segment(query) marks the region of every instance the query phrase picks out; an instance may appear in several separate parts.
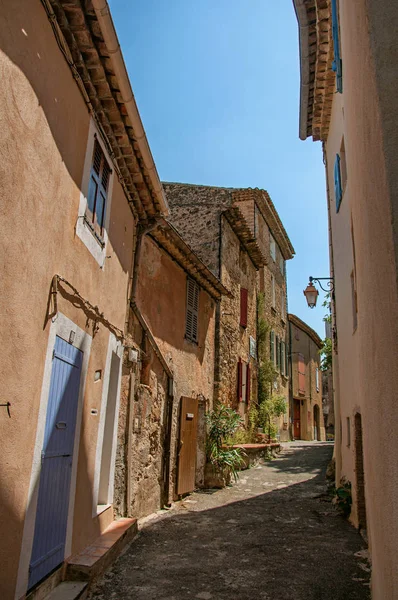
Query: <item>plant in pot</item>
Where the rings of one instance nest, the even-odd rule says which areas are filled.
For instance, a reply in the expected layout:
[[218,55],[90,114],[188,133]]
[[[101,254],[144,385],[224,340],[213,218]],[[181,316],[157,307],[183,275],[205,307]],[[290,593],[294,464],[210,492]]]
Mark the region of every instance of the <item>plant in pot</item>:
[[207,463],[205,473],[205,481],[207,487],[223,487],[229,483],[232,475],[237,480],[239,469],[243,463],[243,451],[238,448],[233,448],[227,445],[225,441],[233,436],[236,431],[242,424],[242,420],[239,414],[233,410],[219,403],[211,412],[206,414],[206,420],[208,428],[206,446]]

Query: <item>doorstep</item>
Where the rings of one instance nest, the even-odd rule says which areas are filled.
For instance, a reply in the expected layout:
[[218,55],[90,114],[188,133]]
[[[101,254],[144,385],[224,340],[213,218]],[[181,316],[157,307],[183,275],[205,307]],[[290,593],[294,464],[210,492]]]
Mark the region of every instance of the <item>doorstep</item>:
[[71,557],[67,560],[66,573],[65,579],[69,581],[87,581],[91,582],[101,576],[105,571],[117,558],[123,549],[133,540],[137,533],[138,529],[136,519],[128,518],[123,518],[111,523],[103,533],[81,552]]

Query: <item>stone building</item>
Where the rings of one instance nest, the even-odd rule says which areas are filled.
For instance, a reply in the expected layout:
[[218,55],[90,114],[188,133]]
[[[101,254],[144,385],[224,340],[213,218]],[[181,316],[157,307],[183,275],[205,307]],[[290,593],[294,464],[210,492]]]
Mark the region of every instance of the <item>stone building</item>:
[[[129,325],[127,339],[131,351],[124,356],[116,470],[115,499],[118,513],[123,516],[144,516],[177,499],[178,495],[203,487],[205,461],[205,427],[204,414],[213,407],[215,337],[215,311],[222,295],[228,293],[215,275],[205,266],[170,223],[162,219],[141,238],[136,256]],[[185,422],[187,418],[193,427],[191,436],[187,436]],[[191,398],[188,417],[183,398]]]
[[299,24],[301,73],[300,110],[300,139],[311,137],[322,142],[326,175],[329,223],[331,275],[334,279],[334,296],[332,304],[333,330],[333,384],[335,404],[335,436],[336,486],[344,478],[352,483],[352,509],[350,519],[355,526],[367,530],[372,566],[372,596],[374,600],[392,600],[398,597],[398,522],[396,515],[398,496],[398,439],[395,426],[398,419],[396,392],[398,385],[398,369],[394,359],[398,328],[398,292],[397,261],[398,255],[397,212],[398,167],[397,160],[398,134],[398,74],[398,3],[387,0],[294,0]]
[[[286,281],[285,260],[292,258],[294,251],[269,195],[263,190],[221,188],[185,184],[163,183],[170,207],[170,219],[202,260],[230,292],[231,296],[223,296],[216,312],[216,346],[214,398],[238,410],[247,423],[250,400],[257,402],[257,301],[259,290],[265,294],[264,310],[269,329],[270,353],[278,372],[275,382],[275,392],[283,394],[288,402],[288,376],[286,366],[287,347],[286,332]],[[280,433],[282,437],[288,438],[288,413],[280,424]]]
[[290,385],[290,399],[291,413],[293,417],[292,430],[292,439],[314,440],[325,441],[326,437],[323,412],[322,397],[323,390],[322,383],[322,372],[320,368],[320,356],[319,352],[323,345],[322,341],[315,331],[295,315],[288,314],[289,327],[291,376]]

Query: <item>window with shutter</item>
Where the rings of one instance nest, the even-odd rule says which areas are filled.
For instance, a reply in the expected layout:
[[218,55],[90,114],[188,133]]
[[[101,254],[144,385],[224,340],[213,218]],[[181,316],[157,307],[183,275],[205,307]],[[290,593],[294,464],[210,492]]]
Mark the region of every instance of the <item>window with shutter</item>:
[[244,288],[241,288],[240,293],[240,326],[247,328],[248,306],[248,290]]
[[276,306],[276,302],[275,283],[275,279],[274,275],[271,275],[271,300],[272,304],[271,305],[274,310]]
[[283,289],[281,289],[281,319],[284,320],[285,320],[285,293]]
[[279,372],[280,368],[280,340],[278,336],[276,336],[276,342],[275,346],[276,350],[276,367]]
[[274,262],[275,260],[276,262],[276,243],[274,238],[270,232],[270,254]]
[[237,397],[239,402],[243,401],[242,400],[242,362],[240,358],[239,358],[237,366]]
[[103,238],[103,232],[105,221],[106,205],[110,176],[112,172],[101,147],[97,139],[95,139],[89,183],[87,201],[87,206],[85,216],[85,220],[99,238]]
[[270,361],[275,364],[275,347],[274,349],[275,343],[275,336],[274,331],[271,331],[270,334]]
[[280,363],[281,374],[284,375],[286,374],[285,369],[285,343],[282,341],[281,340]]
[[186,330],[185,337],[189,340],[197,343],[198,339],[198,323],[199,301],[199,287],[195,281],[189,278],[187,280],[187,293],[186,316]]
[[333,71],[335,71],[336,75],[336,88],[339,93],[342,93],[343,89],[342,78],[342,61],[340,52],[339,27],[338,11],[337,0],[331,0],[332,16],[332,31],[334,51],[334,60],[332,66]]
[[320,369],[316,368],[316,373],[315,371],[316,379],[316,389],[319,393],[319,370]]
[[285,349],[285,374],[287,378],[289,375],[289,348],[286,344]]
[[298,393],[304,395],[305,393],[305,368],[304,355],[302,354],[298,354]]
[[250,364],[247,364],[246,377],[246,401],[249,405],[250,400],[251,382],[251,371]]
[[334,176],[335,194],[336,208],[336,212],[339,212],[341,202],[342,198],[342,186],[341,177],[340,158],[339,154],[336,154],[335,162],[334,167]]

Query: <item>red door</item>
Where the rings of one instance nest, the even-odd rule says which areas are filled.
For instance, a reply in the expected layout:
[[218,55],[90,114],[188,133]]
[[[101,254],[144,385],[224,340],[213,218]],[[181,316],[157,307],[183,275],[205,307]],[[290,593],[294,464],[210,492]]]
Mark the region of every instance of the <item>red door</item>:
[[294,439],[301,439],[301,435],[300,416],[300,401],[298,400],[294,400],[294,424],[293,431]]

